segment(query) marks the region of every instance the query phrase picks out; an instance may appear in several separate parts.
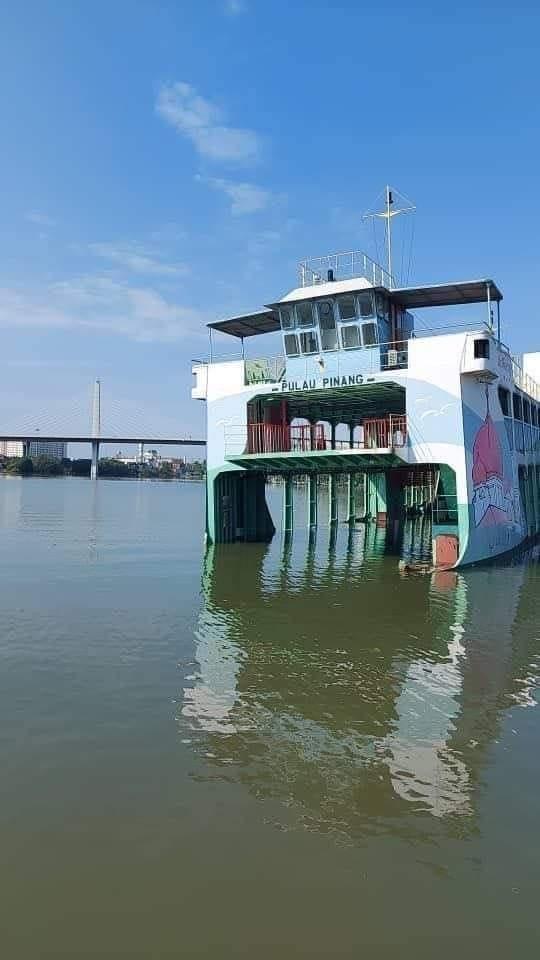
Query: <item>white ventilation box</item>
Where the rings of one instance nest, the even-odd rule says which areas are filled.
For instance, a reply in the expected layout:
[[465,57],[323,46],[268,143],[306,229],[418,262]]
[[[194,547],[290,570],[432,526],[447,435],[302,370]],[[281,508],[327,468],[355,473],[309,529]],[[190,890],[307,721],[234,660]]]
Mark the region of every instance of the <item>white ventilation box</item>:
[[522,363],[523,372],[540,384],[540,352],[535,352],[533,353],[527,353],[523,354]]

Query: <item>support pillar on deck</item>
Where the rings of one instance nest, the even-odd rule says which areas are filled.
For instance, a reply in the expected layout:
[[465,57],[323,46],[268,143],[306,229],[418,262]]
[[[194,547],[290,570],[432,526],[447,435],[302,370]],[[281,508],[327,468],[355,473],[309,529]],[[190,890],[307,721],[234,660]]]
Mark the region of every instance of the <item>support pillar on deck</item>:
[[331,448],[332,450],[336,449],[336,423],[332,421],[330,425],[331,429]]
[[292,475],[285,476],[284,489],[283,527],[284,533],[291,533],[293,529],[294,518],[293,495],[293,479]]
[[328,480],[328,493],[329,515],[329,524],[335,524],[338,520],[338,507],[337,494],[336,477],[334,474],[330,474]]
[[530,476],[531,496],[533,507],[533,534],[537,534],[539,523],[538,502],[536,482],[536,470],[535,466],[530,466],[529,469]]
[[352,422],[350,425],[349,423],[349,445],[351,449],[354,447],[354,432],[355,426]]
[[373,478],[373,474],[366,474],[365,479],[365,519],[370,520],[374,519],[376,505],[375,500],[376,499],[375,495]]
[[100,447],[99,440],[95,439],[92,442],[91,467],[90,472],[90,476],[92,480],[97,480],[98,476],[99,448]]
[[311,531],[317,526],[318,508],[318,475],[314,473],[308,476],[308,525]]
[[527,471],[528,475],[528,484],[530,507],[530,535],[533,536],[537,531],[537,504],[535,486],[535,472],[534,467],[530,466]]
[[375,520],[382,523],[386,521],[387,507],[386,476],[384,472],[379,472],[375,473],[368,473],[366,483],[366,518]]
[[252,542],[269,542],[276,531],[266,502],[265,491],[265,474],[253,471],[231,471],[227,470],[210,477],[208,487],[208,523],[207,532],[209,541],[215,543]]
[[350,524],[354,524],[356,519],[356,475],[352,473],[349,473],[347,478],[348,492],[348,507],[347,522]]
[[536,503],[536,532],[539,533],[540,531],[540,466],[532,467],[533,470],[534,484]]

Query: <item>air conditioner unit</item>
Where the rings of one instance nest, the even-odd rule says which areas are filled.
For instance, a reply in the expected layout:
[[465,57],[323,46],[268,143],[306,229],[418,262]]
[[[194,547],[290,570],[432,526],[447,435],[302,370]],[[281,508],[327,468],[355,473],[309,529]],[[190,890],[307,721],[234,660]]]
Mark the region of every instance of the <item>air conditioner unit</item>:
[[398,365],[398,351],[395,349],[389,349],[387,353],[387,365],[390,367]]

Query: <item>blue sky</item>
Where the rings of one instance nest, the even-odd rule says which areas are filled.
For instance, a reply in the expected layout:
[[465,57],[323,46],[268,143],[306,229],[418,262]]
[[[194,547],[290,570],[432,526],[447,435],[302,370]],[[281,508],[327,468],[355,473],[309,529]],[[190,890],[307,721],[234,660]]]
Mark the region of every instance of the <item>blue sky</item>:
[[338,3],[241,0],[72,2],[26,2],[4,6],[0,45],[3,79],[0,106],[2,126],[0,252],[1,420],[6,426],[49,415],[81,425],[89,406],[92,379],[102,377],[104,410],[126,411],[126,419],[143,409],[145,425],[197,434],[203,430],[204,405],[190,401],[190,360],[207,351],[206,322],[274,300],[294,284],[296,262],[303,256],[356,248],[372,250],[372,237],[360,217],[388,181],[417,203],[412,280],[417,283],[492,275],[504,289],[504,334],[516,350],[539,349],[534,284],[539,257],[538,9],[534,4]]

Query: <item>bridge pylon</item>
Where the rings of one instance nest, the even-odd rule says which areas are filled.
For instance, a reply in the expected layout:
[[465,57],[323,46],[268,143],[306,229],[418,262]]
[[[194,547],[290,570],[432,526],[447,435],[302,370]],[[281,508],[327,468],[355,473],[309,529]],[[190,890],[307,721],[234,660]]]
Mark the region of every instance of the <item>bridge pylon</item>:
[[92,420],[91,427],[92,443],[91,468],[90,475],[92,480],[97,480],[99,469],[99,443],[101,419],[101,383],[99,379],[96,379],[94,385],[92,411]]

